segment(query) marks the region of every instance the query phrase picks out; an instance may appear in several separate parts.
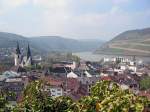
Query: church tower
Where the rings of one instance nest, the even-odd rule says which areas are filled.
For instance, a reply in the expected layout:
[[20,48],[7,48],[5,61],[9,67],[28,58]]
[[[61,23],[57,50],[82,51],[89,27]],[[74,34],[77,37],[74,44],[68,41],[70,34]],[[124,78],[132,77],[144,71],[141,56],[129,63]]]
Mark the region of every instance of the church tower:
[[15,66],[19,66],[21,64],[22,58],[21,52],[19,47],[19,43],[17,41],[17,46],[14,58]]
[[32,57],[30,47],[28,43],[27,52],[27,57],[26,62],[26,66],[31,66],[33,64],[32,59]]

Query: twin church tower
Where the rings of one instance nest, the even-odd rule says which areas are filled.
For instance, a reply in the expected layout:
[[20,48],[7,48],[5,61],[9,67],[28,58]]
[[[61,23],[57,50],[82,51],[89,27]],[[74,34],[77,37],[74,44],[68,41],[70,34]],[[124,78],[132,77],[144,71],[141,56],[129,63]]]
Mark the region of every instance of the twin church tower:
[[22,66],[20,67],[31,66],[33,64],[31,52],[29,44],[28,43],[27,51],[27,55],[25,56],[24,57],[20,49],[19,44],[17,41],[17,46],[14,58],[15,66]]

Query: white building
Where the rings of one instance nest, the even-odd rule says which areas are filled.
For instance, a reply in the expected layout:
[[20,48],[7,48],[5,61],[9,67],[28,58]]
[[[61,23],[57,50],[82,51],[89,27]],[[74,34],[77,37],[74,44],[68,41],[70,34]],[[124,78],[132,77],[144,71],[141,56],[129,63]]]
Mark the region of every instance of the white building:
[[113,57],[109,58],[105,57],[103,58],[103,62],[116,62],[127,63],[131,61],[130,59],[123,57]]
[[76,67],[76,62],[74,60],[73,62],[66,64],[65,67],[68,67],[72,69],[73,71]]
[[71,71],[71,72],[67,74],[67,78],[78,78],[78,75]]
[[50,93],[50,95],[54,98],[61,96],[63,96],[63,92],[64,94],[63,89],[63,88],[59,86],[53,86],[55,85],[51,86],[46,85],[45,87],[45,91],[49,93]]

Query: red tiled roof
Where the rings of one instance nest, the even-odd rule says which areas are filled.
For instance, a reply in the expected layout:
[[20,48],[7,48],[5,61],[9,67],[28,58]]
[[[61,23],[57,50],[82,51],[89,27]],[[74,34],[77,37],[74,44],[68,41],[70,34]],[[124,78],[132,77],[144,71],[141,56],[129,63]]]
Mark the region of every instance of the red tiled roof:
[[73,78],[67,78],[67,89],[68,89],[72,90],[77,91],[77,89],[78,89],[80,84],[79,83],[77,79]]
[[101,80],[111,81],[113,79],[111,77],[107,76],[103,76],[102,75]]
[[62,86],[63,85],[63,81],[58,79],[56,79],[52,77],[44,77],[42,80],[47,84],[53,86]]
[[150,98],[150,93],[148,93],[150,92],[140,91],[138,95],[140,96],[144,96],[148,98],[149,100]]

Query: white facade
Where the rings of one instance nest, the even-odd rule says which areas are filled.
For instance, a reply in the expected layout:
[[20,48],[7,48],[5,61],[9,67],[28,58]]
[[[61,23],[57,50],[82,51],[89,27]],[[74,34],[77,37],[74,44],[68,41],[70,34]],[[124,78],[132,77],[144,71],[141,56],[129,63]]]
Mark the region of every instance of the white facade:
[[73,72],[71,72],[67,74],[67,78],[78,78],[78,75]]
[[118,69],[114,69],[114,72],[117,72],[119,74],[123,74],[124,72],[124,70]]
[[14,54],[14,60],[15,66],[16,66],[20,65],[21,61],[21,54]]
[[76,67],[76,62],[73,61],[72,64],[66,64],[65,67],[68,67],[72,69],[73,71]]
[[135,72],[137,71],[137,67],[135,66],[130,66],[128,67],[130,71],[131,69],[134,73]]
[[125,65],[121,65],[120,68],[122,70],[126,70],[126,66]]
[[61,87],[53,86],[45,86],[45,90],[46,92],[50,92],[50,95],[54,98],[61,96],[63,96],[63,89]]
[[127,63],[131,61],[130,59],[122,57],[116,57],[108,58],[104,57],[103,60],[105,62],[117,62],[118,61],[123,63]]

